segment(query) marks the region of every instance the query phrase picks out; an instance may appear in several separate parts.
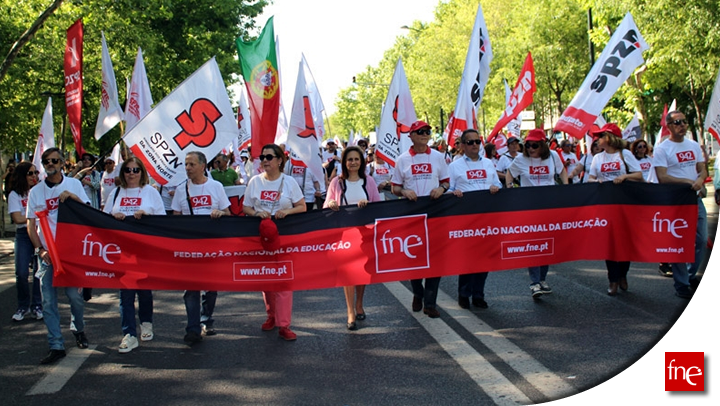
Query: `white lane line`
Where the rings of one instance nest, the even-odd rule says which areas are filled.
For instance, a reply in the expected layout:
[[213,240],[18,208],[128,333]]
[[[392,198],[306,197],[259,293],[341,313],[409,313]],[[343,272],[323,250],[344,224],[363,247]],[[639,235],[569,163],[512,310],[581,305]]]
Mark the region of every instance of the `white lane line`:
[[87,349],[72,349],[67,352],[67,356],[59,361],[42,380],[38,381],[25,395],[28,396],[43,394],[51,394],[60,391],[63,387],[91,354],[95,352],[97,345],[92,345]]
[[398,282],[384,284],[388,289],[438,343],[463,369],[496,404],[503,405],[529,404],[533,402],[489,362],[478,353],[441,319],[431,319],[421,312],[411,312],[412,293]]
[[479,341],[499,357],[508,365],[516,371],[534,387],[550,399],[557,399],[576,394],[577,390],[563,379],[551,371],[531,356],[495,330],[475,314],[458,306],[456,301],[441,290],[438,295],[438,305],[467,330],[473,334]]

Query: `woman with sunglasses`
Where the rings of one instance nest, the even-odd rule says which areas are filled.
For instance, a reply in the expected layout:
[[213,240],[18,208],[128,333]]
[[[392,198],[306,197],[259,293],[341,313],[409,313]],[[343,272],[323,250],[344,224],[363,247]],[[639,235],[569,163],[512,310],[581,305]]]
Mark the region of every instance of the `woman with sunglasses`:
[[16,232],[14,249],[16,284],[18,300],[17,310],[12,317],[12,321],[22,321],[26,315],[31,314],[38,320],[43,319],[41,291],[39,280],[33,279],[31,295],[28,279],[31,263],[33,270],[33,277],[37,270],[37,262],[33,261],[34,251],[33,245],[28,234],[26,215],[29,190],[38,183],[39,172],[31,162],[21,162],[16,167],[10,178],[8,200],[8,210],[11,220],[15,224]]
[[[329,186],[324,206],[338,212],[340,205],[346,206],[355,205],[361,208],[366,207],[369,202],[376,202],[381,200],[376,183],[372,177],[366,175],[365,169],[366,165],[361,148],[352,145],[343,151],[341,159],[341,174],[333,179]],[[366,318],[363,306],[363,301],[365,285],[345,286],[344,290],[347,309],[347,330],[357,330],[356,320],[362,321]]]
[[[287,159],[281,148],[274,144],[268,144],[262,147],[261,154],[258,158],[264,172],[251,178],[247,186],[243,203],[243,211],[245,215],[259,217],[263,219],[282,219],[289,215],[305,212],[306,208],[304,196],[297,182],[290,176],[282,172]],[[290,328],[292,312],[293,291],[264,291],[263,296],[268,317],[261,327],[263,331],[271,331],[275,326],[279,326],[279,336],[288,341],[296,340],[297,336]]]
[[[540,129],[533,129],[526,136],[522,155],[515,158],[505,174],[505,184],[507,188],[513,188],[513,178],[520,177],[520,187],[552,186],[556,184],[555,175],[559,176],[562,184],[568,184],[568,175],[563,163],[555,151],[551,151],[546,141],[545,133]],[[549,265],[543,265],[528,268],[531,281],[530,287],[532,299],[539,299],[542,295],[552,293],[552,289],[546,281],[546,277],[549,270]],[[536,169],[530,174],[530,167]],[[541,171],[536,168],[547,168]]]
[[633,142],[630,147],[630,151],[636,159],[642,171],[642,175],[646,182],[653,183],[658,183],[653,164],[652,163],[652,158],[649,154],[649,147],[646,141],[642,139],[640,139]]
[[[159,192],[149,184],[149,178],[144,165],[138,157],[131,157],[122,163],[119,173],[119,183],[115,189],[110,192],[103,211],[112,215],[116,220],[123,221],[128,216],[132,216],[139,220],[144,215],[166,215],[163,202]],[[138,347],[137,329],[135,315],[135,295],[138,299],[138,312],[141,330],[140,341],[150,341],[154,337],[152,321],[153,317],[153,298],[151,290],[122,289],[120,293],[120,312],[123,337],[118,349],[119,353],[127,353]]]
[[[597,140],[598,146],[604,150],[593,157],[589,178],[589,182],[611,182],[618,184],[626,181],[644,182],[640,166],[631,152],[626,150],[627,142],[622,139],[622,133],[619,127],[613,123],[608,123],[598,130],[590,132],[593,138]],[[616,297],[618,288],[624,291],[628,290],[627,275],[630,265],[630,261],[615,261],[605,260],[608,273],[609,287],[606,294]]]

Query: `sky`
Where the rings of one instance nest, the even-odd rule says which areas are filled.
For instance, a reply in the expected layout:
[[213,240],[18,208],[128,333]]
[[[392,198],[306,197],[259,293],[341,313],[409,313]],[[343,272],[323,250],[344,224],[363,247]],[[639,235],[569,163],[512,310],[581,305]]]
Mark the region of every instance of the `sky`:
[[328,116],[335,111],[334,105],[336,96],[340,90],[352,84],[352,77],[363,71],[368,65],[376,66],[385,51],[393,45],[397,36],[408,34],[408,30],[399,28],[404,25],[412,26],[414,20],[429,22],[434,18],[434,10],[441,0],[275,0],[256,21],[259,31],[270,17],[274,15],[274,28],[279,42],[282,101],[289,121],[301,55],[304,54],[320,92]]

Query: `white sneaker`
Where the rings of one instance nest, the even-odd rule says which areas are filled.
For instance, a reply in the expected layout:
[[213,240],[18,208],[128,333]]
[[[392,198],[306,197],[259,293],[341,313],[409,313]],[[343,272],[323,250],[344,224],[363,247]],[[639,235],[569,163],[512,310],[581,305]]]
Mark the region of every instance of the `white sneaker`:
[[33,315],[35,316],[36,320],[42,320],[44,316],[43,313],[42,309],[37,308],[33,310],[32,311]]
[[30,313],[30,310],[28,310],[18,309],[14,315],[13,313],[12,320],[15,321],[22,321],[26,315]]
[[548,283],[545,281],[540,281],[540,286],[543,293],[544,294],[548,294],[552,293],[552,290]]
[[534,299],[536,299],[542,296],[544,292],[542,290],[540,283],[536,283],[531,285],[530,286],[531,294]]
[[131,334],[126,334],[123,338],[120,345],[118,349],[119,353],[128,353],[139,346],[138,341],[136,337],[129,335]]
[[146,322],[140,324],[141,331],[141,335],[140,337],[141,341],[149,341],[153,339],[154,338],[153,327],[152,323]]

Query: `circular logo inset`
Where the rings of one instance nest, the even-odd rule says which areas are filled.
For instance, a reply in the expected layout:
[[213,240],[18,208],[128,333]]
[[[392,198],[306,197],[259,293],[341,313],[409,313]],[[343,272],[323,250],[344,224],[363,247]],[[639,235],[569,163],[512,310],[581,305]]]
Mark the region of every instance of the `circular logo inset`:
[[268,60],[265,60],[253,68],[251,75],[251,87],[254,93],[261,96],[265,99],[272,99],[279,89],[279,81],[278,72]]

